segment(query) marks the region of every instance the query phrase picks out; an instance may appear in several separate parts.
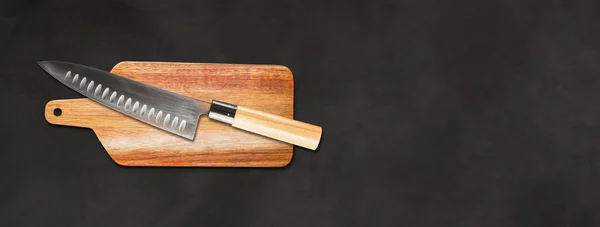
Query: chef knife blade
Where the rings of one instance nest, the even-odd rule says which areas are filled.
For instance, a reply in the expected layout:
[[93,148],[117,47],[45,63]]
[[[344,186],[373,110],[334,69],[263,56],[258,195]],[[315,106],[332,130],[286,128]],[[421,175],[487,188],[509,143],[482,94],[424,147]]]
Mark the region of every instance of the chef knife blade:
[[49,74],[66,86],[91,99],[113,110],[155,127],[190,140],[194,140],[199,122],[200,116],[206,114],[210,119],[225,123],[237,128],[292,144],[315,150],[319,143],[322,131],[321,127],[228,103],[217,100],[209,102],[189,97],[113,74],[108,72],[87,66],[63,61],[41,61],[37,63]]

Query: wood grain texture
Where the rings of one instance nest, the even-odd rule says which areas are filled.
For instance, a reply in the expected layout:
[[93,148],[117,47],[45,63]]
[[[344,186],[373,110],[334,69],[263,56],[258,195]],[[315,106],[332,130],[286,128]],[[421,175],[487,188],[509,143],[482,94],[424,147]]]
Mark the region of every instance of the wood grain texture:
[[[195,140],[191,141],[158,129],[111,110],[87,98],[51,101],[46,105],[45,116],[50,124],[91,128],[110,156],[116,163],[126,166],[191,166],[234,167],[282,167],[289,163],[293,155],[293,146],[289,144],[244,131],[209,119],[202,115]],[[217,64],[154,62],[120,62],[110,72],[121,76],[185,95],[208,101],[215,99],[266,111],[284,117],[293,119],[293,94],[294,86],[292,72],[284,66],[268,65]],[[54,116],[54,108],[61,108],[62,116]]]
[[232,126],[248,131],[272,138],[292,144],[314,150],[318,147],[321,138],[322,128],[318,126],[299,121],[252,109],[241,106],[238,106]]

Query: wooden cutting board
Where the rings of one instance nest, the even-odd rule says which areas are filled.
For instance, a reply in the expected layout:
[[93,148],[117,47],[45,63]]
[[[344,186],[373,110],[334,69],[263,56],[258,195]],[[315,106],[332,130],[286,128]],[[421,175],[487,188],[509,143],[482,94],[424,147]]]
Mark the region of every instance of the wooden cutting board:
[[[91,128],[112,159],[117,163],[124,166],[161,166],[250,167],[284,167],[290,162],[293,155],[293,146],[288,144],[237,129],[209,119],[205,116],[201,117],[196,137],[193,142],[145,124],[107,108],[87,98],[80,99],[56,100],[48,102],[45,109],[45,117],[49,123],[59,125]],[[275,65],[219,64],[155,62],[120,62],[110,71],[118,75],[192,97],[209,101],[215,99],[248,107],[293,119],[294,89],[293,75],[287,67]],[[62,115],[54,116],[55,109],[61,109]]]

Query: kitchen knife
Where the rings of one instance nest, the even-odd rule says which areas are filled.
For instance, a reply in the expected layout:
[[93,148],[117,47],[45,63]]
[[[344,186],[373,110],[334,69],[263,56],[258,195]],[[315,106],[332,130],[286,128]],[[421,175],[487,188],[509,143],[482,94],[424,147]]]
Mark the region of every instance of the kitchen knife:
[[163,130],[190,140],[194,140],[201,115],[207,115],[209,119],[228,124],[236,128],[309,149],[315,150],[319,144],[322,131],[321,127],[260,111],[217,100],[205,101],[189,97],[123,77],[101,70],[87,66],[63,61],[41,61],[37,63],[49,74],[68,87],[93,100],[109,108],[140,121]]

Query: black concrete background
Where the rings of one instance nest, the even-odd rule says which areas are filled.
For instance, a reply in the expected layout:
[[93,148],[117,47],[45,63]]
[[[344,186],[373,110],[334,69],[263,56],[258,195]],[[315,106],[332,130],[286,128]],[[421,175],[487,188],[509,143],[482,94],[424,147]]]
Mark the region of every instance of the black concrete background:
[[[403,0],[399,1],[146,1],[9,1],[0,2],[0,181],[0,226],[463,226],[600,226],[600,9],[597,1],[466,1]],[[112,162],[91,130],[52,126],[43,117],[44,104],[50,100],[82,97],[47,76],[35,63],[40,60],[66,60],[108,70],[116,63],[127,60],[277,64],[288,66],[295,75],[295,118],[323,126],[324,136],[317,153],[296,147],[292,164],[282,169],[208,168],[125,168]]]

